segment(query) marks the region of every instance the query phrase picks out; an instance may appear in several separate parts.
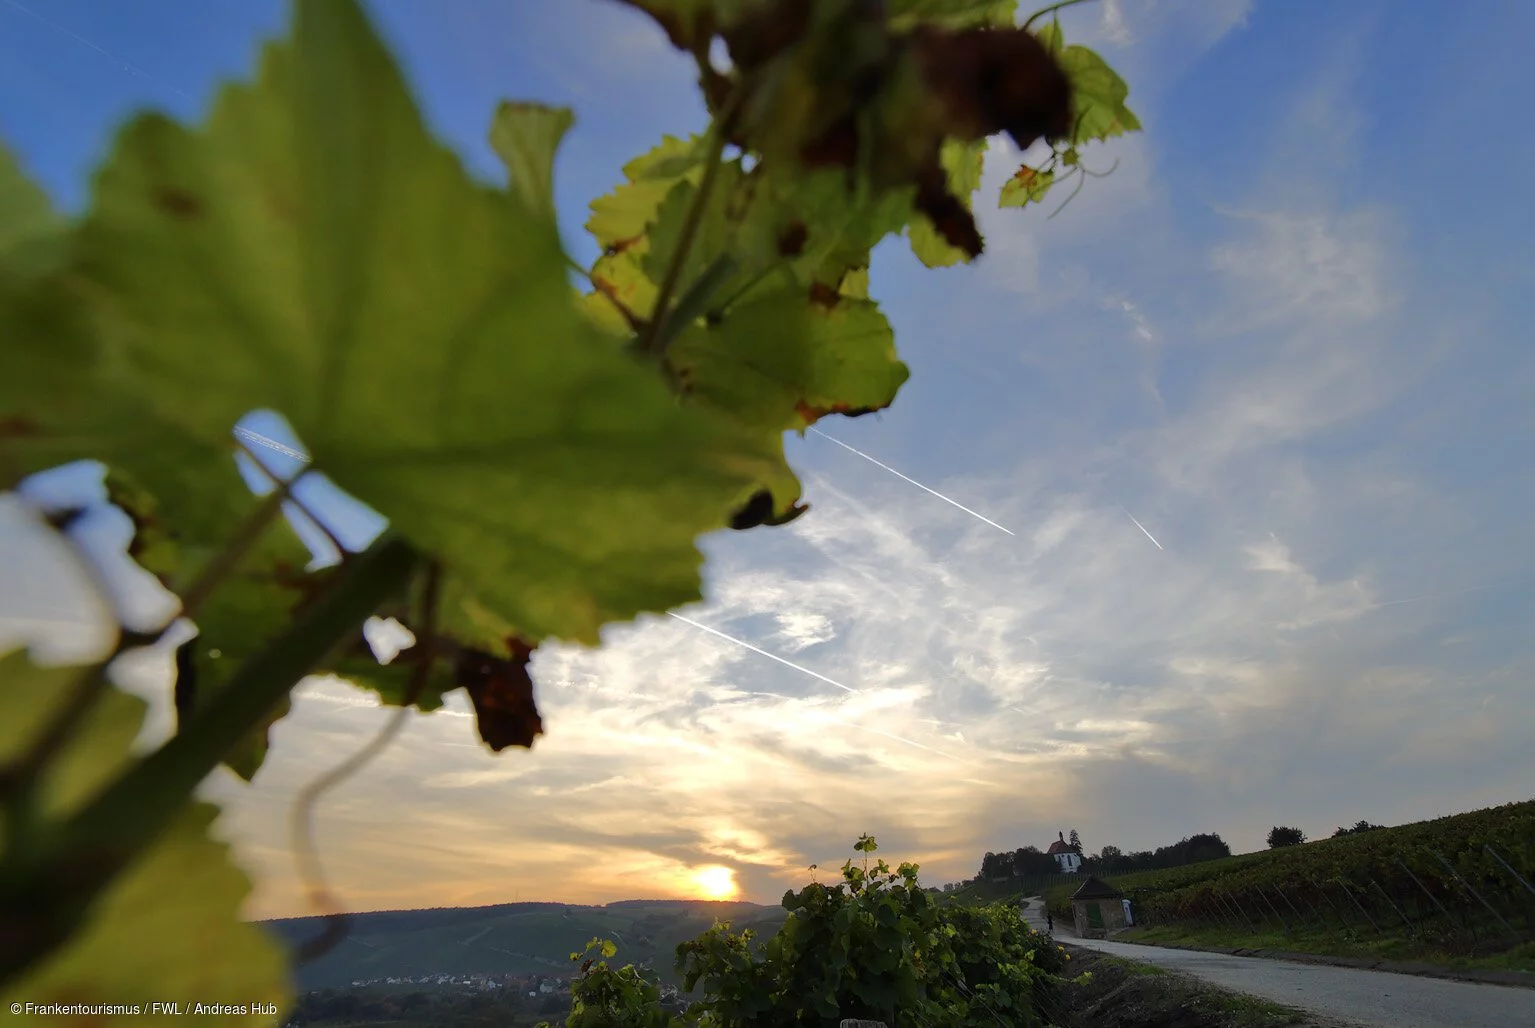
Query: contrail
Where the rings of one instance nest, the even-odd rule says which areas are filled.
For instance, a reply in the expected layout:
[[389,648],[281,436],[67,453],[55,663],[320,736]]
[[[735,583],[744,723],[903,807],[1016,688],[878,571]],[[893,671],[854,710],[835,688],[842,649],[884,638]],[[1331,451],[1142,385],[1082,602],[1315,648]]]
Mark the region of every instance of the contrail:
[[977,763],[934,748],[876,729],[854,723],[828,718],[829,723],[872,733],[897,742],[951,759],[958,762],[975,766]]
[[1146,536],[1158,549],[1165,552],[1165,549],[1155,538],[1134,516],[1129,513],[1127,509],[1120,505],[1121,509],[1127,516]]
[[690,619],[674,612],[667,612],[669,616],[682,622],[739,646],[850,693],[856,694],[861,691],[845,685],[798,664],[764,650],[750,643]]
[[311,461],[310,457],[304,453],[270,438],[245,428],[237,427],[232,432],[243,441],[271,449],[291,458],[307,463]]
[[[673,612],[667,612],[669,616],[739,646],[850,693],[857,694],[861,692],[809,669],[771,653],[747,642]],[[972,765],[976,763],[935,748],[877,729],[851,722],[828,718],[828,722],[878,735],[897,742],[963,763]],[[781,694],[767,693],[766,695],[784,698]]]
[[812,427],[807,430],[824,438],[896,476],[993,527],[1011,536],[1015,533],[953,499],[907,476],[863,452]]
[[194,99],[184,92],[169,85],[88,39],[49,20],[16,0],[3,0],[8,6],[29,16],[54,31],[66,36],[87,47],[120,66],[132,74],[166,88],[180,97],[189,100]]

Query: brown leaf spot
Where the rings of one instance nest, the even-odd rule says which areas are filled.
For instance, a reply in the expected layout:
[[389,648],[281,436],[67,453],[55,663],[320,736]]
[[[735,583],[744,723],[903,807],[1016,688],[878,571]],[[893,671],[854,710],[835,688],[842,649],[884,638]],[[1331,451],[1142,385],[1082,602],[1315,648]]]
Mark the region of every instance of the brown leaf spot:
[[841,295],[835,287],[822,282],[815,282],[810,289],[810,302],[827,310],[833,309],[840,301]]
[[857,408],[846,405],[836,405],[824,408],[814,407],[802,401],[796,404],[796,411],[807,425],[813,424],[823,417],[833,414],[839,414],[851,418],[878,413],[879,408],[868,407],[862,408]]
[[779,237],[777,243],[780,256],[791,257],[797,256],[803,251],[808,235],[808,231],[804,222],[796,220],[786,227]]
[[762,489],[752,495],[745,505],[733,515],[729,526],[735,530],[746,530],[763,524],[773,513],[773,498],[770,490]]
[[807,504],[794,504],[786,512],[779,514],[775,512],[773,498],[770,490],[762,489],[755,493],[747,503],[734,516],[730,524],[731,529],[744,530],[764,525],[777,526],[786,524],[796,519],[810,508]]
[[0,437],[13,438],[29,437],[40,434],[39,426],[35,421],[27,417],[18,415],[11,415],[0,418]]
[[481,651],[467,648],[460,653],[454,680],[466,689],[477,714],[479,732],[483,741],[496,753],[509,746],[531,747],[535,738],[543,733],[541,718],[536,708],[528,665],[534,647],[515,637],[507,641],[513,656],[503,658]]
[[165,213],[182,220],[190,220],[200,217],[204,212],[203,202],[189,191],[173,188],[165,188],[158,191],[155,196],[155,204]]

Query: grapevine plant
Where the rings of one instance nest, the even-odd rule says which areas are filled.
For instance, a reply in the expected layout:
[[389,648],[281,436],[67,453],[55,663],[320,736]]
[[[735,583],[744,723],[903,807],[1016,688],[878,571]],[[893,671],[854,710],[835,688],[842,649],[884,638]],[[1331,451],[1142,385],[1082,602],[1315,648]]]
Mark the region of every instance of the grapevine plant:
[[865,855],[861,865],[850,859],[841,868],[841,881],[829,886],[816,882],[782,897],[790,918],[764,945],[749,929],[735,934],[727,921],[676,948],[676,966],[687,992],[702,994],[682,1012],[666,1009],[657,986],[631,964],[615,970],[605,961],[617,952],[612,941],[595,939],[571,960],[583,960],[566,1028],[706,1028],[718,1025],[749,1025],[758,1028],[834,1025],[847,1018],[881,1021],[893,1027],[958,1028],[974,1025],[1038,1025],[1057,1012],[1066,961],[1064,950],[1024,924],[1016,908],[1003,904],[980,907],[950,905],[918,886],[918,865],[906,862],[893,869],[882,859],[869,868],[866,857],[878,848],[874,838],[864,834],[853,847]]
[[[1124,83],[1092,50],[1066,45],[1048,10],[1019,27],[1013,0],[633,0],[696,65],[711,120],[702,135],[667,139],[624,167],[623,184],[593,203],[587,226],[603,253],[589,269],[567,256],[556,222],[552,171],[571,111],[510,101],[496,110],[488,138],[508,170],[503,187],[477,183],[429,131],[398,69],[356,0],[294,0],[290,34],[264,47],[253,80],[223,85],[200,125],[142,113],[120,128],[96,174],[86,211],[66,218],[0,146],[0,486],[73,461],[97,461],[108,500],[134,522],[130,556],[174,593],[199,634],[176,652],[175,736],[146,754],[132,752],[146,705],[112,684],[112,662],[163,637],[124,620],[111,653],[87,667],[42,667],[18,651],[0,659],[0,993],[14,1002],[111,1003],[232,996],[246,1004],[289,1002],[288,955],[237,914],[249,884],[207,832],[217,810],[192,792],[221,763],[248,780],[265,756],[268,730],[303,676],[335,672],[403,709],[434,710],[448,690],[466,690],[489,748],[528,747],[543,730],[527,665],[545,639],[597,645],[601,626],[700,600],[701,534],[790,522],[808,509],[783,450],[784,432],[887,407],[908,375],[867,281],[872,247],[899,232],[931,267],[969,261],[984,250],[970,207],[988,137],[1007,132],[1021,149],[1046,138],[1053,155],[1010,180],[1000,202],[1022,207],[1081,168],[1080,146],[1137,128]],[[350,548],[306,499],[308,478],[323,478],[388,521],[379,538]],[[239,424],[256,411],[283,417],[306,451],[297,472],[272,467]],[[417,641],[387,665],[374,658],[360,627],[369,616],[397,618]],[[65,546],[82,509],[31,508]],[[328,536],[341,558],[315,568],[295,526]],[[876,917],[880,942],[915,956],[917,945]]]

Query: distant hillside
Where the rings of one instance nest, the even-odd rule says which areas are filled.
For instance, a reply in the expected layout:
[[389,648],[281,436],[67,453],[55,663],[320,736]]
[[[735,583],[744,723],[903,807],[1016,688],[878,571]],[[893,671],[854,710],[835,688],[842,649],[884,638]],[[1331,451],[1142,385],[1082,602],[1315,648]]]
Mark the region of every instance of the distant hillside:
[[[752,927],[766,935],[774,932],[788,914],[781,908],[742,902],[660,900],[630,900],[599,906],[529,902],[479,907],[373,912],[353,915],[348,938],[322,958],[297,970],[299,991],[348,985],[355,980],[437,974],[569,973],[573,968],[568,956],[596,936],[613,939],[619,946],[619,962],[650,963],[662,981],[677,982],[673,969],[674,947],[706,930],[716,920],[730,920],[737,929]],[[308,917],[265,921],[260,924],[289,945],[318,935],[324,919]]]
[[[1292,937],[1302,923],[1325,922],[1324,912],[1333,914],[1335,926],[1345,928],[1357,909],[1369,935],[1393,939],[1405,917],[1413,924],[1407,935],[1466,935],[1485,951],[1520,943],[1535,945],[1535,908],[1527,883],[1535,874],[1535,799],[1389,828],[1378,829],[1164,870],[1105,877],[1140,909],[1143,921],[1168,926],[1213,921],[1218,913],[1239,927],[1256,929],[1270,917]],[[1047,889],[1044,896],[1057,917],[1067,916],[1073,884],[1062,883]]]

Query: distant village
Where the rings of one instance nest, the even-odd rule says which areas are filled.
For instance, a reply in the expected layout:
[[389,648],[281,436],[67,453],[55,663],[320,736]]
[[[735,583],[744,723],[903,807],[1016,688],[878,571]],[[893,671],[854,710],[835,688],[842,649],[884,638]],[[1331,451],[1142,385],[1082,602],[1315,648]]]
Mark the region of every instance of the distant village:
[[[434,973],[409,976],[388,976],[376,978],[351,980],[350,985],[355,988],[403,985],[443,988],[456,988],[477,991],[491,991],[501,989],[521,990],[529,997],[560,994],[569,995],[577,974],[569,973],[559,975],[538,973],[471,974]],[[663,1002],[675,1001],[678,997],[677,986],[661,983],[660,989]]]

